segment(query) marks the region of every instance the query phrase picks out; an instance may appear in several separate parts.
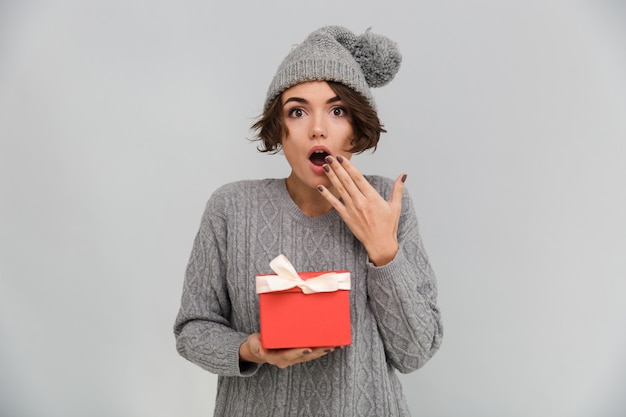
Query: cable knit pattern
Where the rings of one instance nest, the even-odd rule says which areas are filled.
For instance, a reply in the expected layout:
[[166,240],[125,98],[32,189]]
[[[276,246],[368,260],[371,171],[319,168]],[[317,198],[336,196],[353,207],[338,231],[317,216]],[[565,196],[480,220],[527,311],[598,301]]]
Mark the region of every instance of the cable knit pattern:
[[[181,306],[174,328],[179,353],[190,361],[219,376],[215,416],[285,416],[331,416],[408,416],[409,412],[396,372],[410,372],[424,365],[438,349],[443,335],[440,315],[436,302],[436,281],[421,242],[414,207],[405,190],[398,234],[400,249],[394,260],[385,266],[377,267],[369,262],[364,248],[334,210],[317,218],[306,217],[290,198],[283,179],[244,181],[228,184],[215,191],[208,202],[195,241],[185,277]],[[255,275],[272,272],[268,262],[280,253],[284,253],[298,271],[349,269],[352,277],[351,301],[352,345],[335,351],[319,359],[282,369],[267,364],[239,366],[238,350],[249,334],[259,331],[259,306],[255,286]],[[368,175],[368,181],[388,200],[392,189],[392,180]]]

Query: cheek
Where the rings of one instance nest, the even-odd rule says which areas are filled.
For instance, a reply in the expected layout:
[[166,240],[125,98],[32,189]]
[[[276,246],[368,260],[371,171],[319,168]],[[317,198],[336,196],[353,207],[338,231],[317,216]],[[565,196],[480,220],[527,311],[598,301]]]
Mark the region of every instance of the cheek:
[[344,147],[345,149],[349,149],[352,147],[355,137],[354,131],[351,125],[345,129],[344,134],[345,139],[344,143]]
[[354,129],[351,123],[350,122],[346,122],[346,123],[344,126],[344,131],[346,136],[350,138],[351,141],[354,136]]
[[282,152],[288,161],[292,161],[298,153],[300,153],[299,149],[297,142],[293,140],[293,138],[288,137],[284,137],[282,141]]

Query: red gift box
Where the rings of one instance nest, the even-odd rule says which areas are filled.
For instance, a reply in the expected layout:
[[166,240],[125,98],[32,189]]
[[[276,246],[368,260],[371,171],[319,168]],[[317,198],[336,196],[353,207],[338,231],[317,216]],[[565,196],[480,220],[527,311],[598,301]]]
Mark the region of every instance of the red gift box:
[[265,349],[343,346],[351,345],[349,286],[350,272],[345,270],[317,272],[296,272],[284,256],[280,255],[269,264],[277,274],[261,274],[256,277],[259,296],[260,310],[261,342]]

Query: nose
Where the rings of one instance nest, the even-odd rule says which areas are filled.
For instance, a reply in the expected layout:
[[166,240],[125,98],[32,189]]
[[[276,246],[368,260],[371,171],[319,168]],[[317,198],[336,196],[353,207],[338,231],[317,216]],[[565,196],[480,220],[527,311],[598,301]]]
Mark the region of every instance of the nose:
[[323,115],[318,114],[312,118],[311,135],[312,139],[324,138],[327,136],[326,125]]

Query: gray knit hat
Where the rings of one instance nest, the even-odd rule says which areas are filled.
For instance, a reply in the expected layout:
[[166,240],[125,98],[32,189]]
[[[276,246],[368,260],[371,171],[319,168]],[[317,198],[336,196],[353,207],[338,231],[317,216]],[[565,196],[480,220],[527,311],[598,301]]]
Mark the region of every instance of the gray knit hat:
[[339,82],[362,94],[375,109],[375,103],[369,88],[383,86],[390,82],[398,72],[402,58],[396,43],[386,37],[372,33],[368,29],[364,34],[357,36],[342,26],[327,26],[313,32],[290,52],[280,65],[269,87],[264,108],[268,108],[273,99],[285,90],[301,82],[318,80]]

